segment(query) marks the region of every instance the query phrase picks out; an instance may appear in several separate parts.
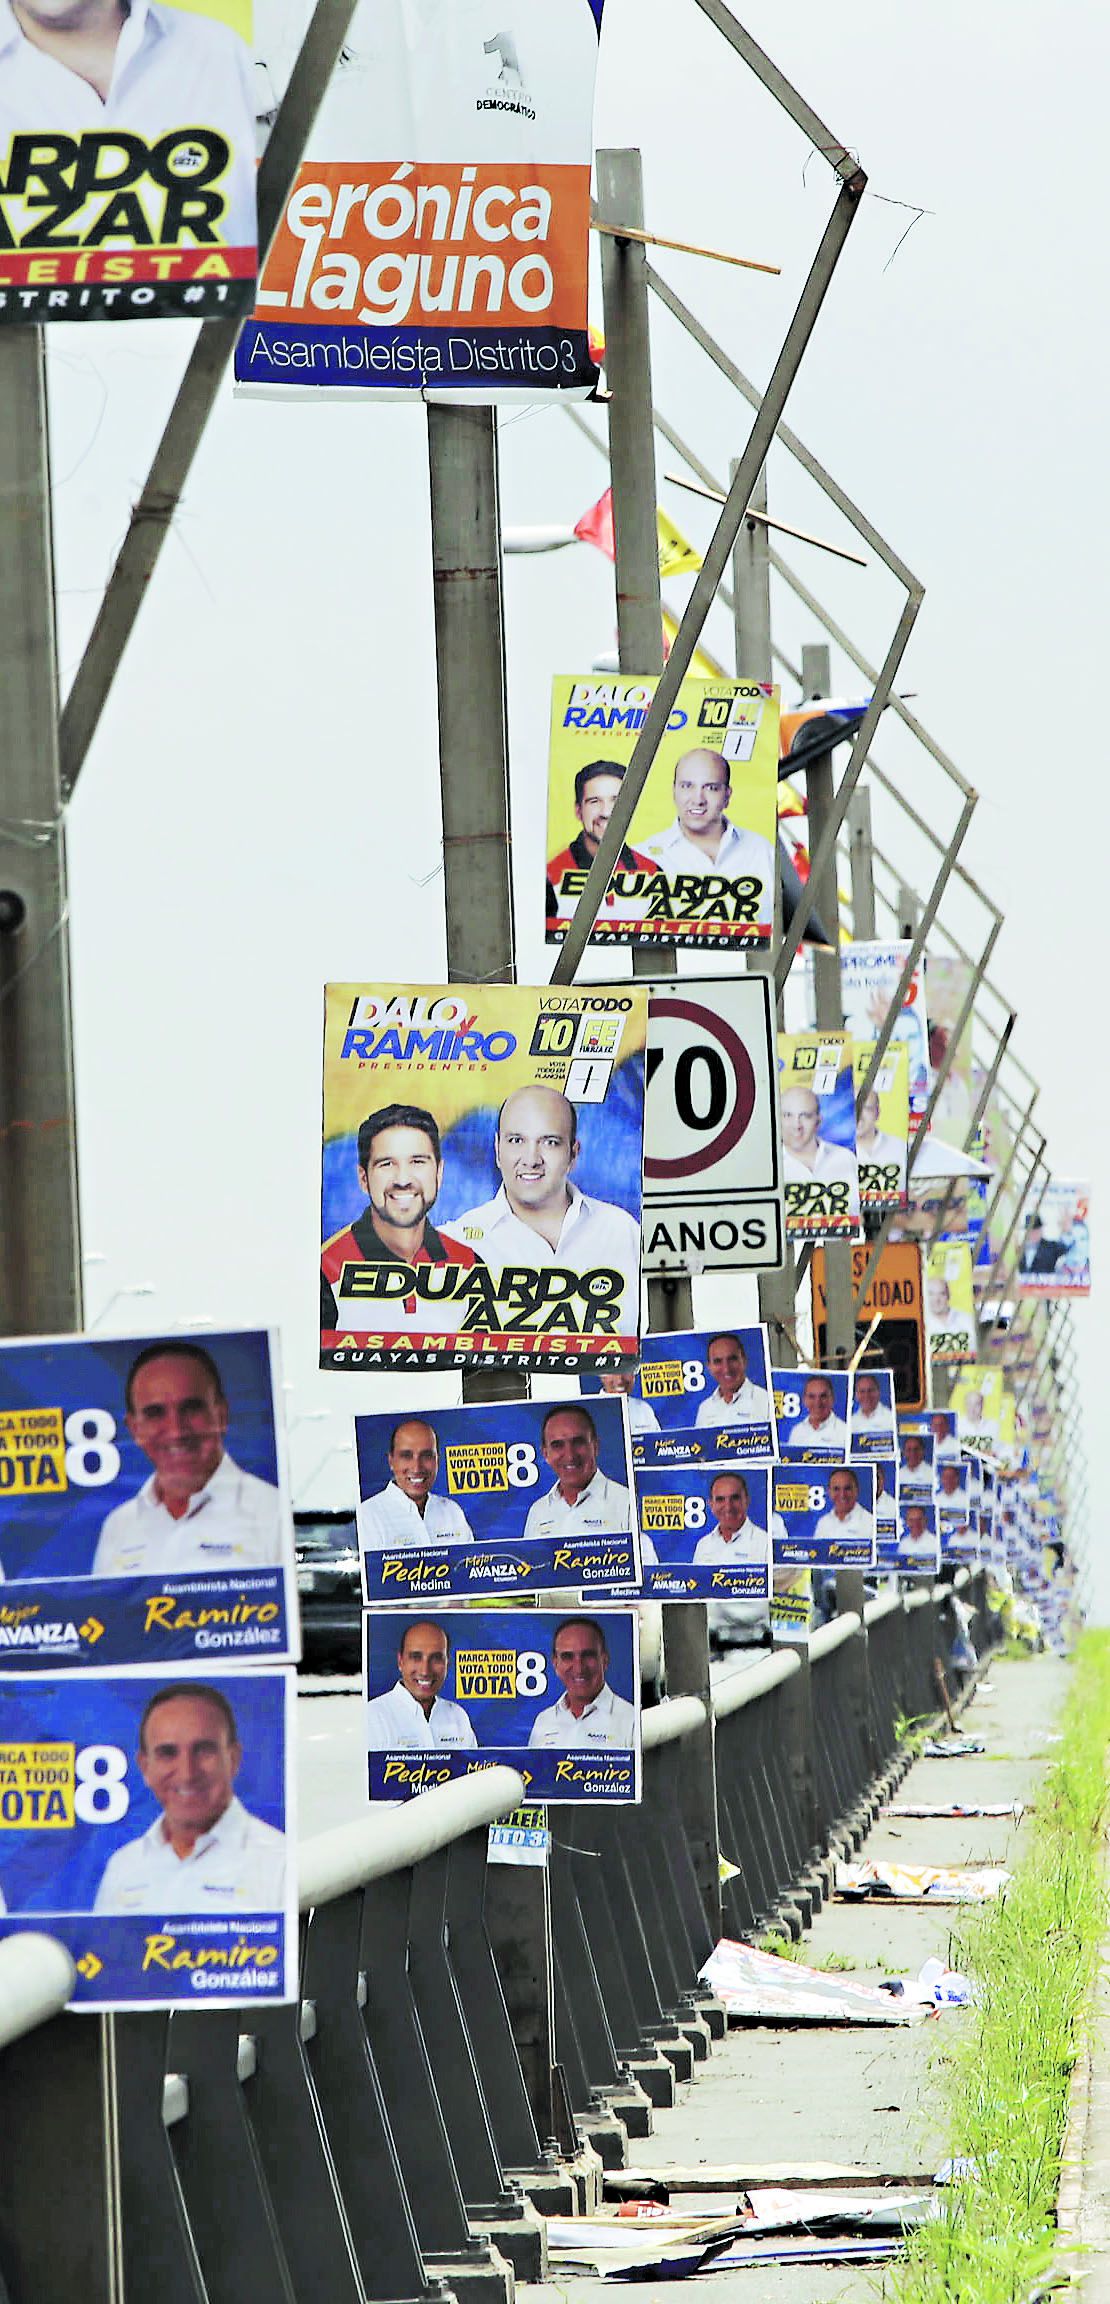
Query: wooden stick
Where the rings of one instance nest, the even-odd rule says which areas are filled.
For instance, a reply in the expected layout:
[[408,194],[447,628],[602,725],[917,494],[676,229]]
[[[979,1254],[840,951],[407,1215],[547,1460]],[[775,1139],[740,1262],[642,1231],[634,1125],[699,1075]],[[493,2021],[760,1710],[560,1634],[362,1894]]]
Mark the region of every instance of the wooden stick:
[[[773,517],[749,505],[745,518],[759,522],[770,529],[789,535],[861,567],[865,567],[869,564],[863,557]],[[674,472],[665,472],[664,477],[668,482],[718,504],[722,504],[727,500],[720,492],[688,479]]]
[[675,251],[693,254],[733,266],[775,276],[781,276],[781,267],[741,257],[703,246],[666,238],[641,229],[623,225],[614,225],[595,218],[591,220],[591,228],[608,236]]

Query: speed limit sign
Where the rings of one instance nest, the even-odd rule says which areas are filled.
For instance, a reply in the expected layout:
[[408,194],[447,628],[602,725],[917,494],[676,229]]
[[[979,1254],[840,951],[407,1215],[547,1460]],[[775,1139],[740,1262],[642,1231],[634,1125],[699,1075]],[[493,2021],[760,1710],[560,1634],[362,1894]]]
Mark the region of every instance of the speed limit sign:
[[783,1261],[784,1224],[772,990],[769,978],[751,974],[705,984],[677,978],[651,992],[647,1050],[643,1230],[646,1273],[777,1269]]

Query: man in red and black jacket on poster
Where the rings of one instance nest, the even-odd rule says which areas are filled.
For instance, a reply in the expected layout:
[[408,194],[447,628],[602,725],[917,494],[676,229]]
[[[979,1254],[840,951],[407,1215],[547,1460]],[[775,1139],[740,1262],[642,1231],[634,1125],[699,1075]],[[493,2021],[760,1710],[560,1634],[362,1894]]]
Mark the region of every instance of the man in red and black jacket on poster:
[[[323,1245],[321,1265],[321,1330],[334,1333],[341,1326],[336,1293],[345,1266],[387,1263],[473,1265],[479,1261],[471,1248],[434,1228],[428,1218],[443,1180],[441,1136],[434,1117],[422,1108],[394,1103],[370,1114],[359,1127],[357,1146],[357,1176],[368,1203],[362,1215]],[[406,1327],[418,1313],[418,1299],[414,1296],[390,1300],[388,1317],[391,1325]],[[416,1324],[423,1328],[427,1315],[421,1309]]]
[[[589,870],[609,821],[626,770],[622,763],[600,759],[577,770],[574,782],[574,811],[582,828],[573,841],[547,864],[547,917],[570,916],[578,899],[562,895],[563,874]],[[660,870],[654,861],[625,843],[620,849],[613,872],[654,876]],[[617,901],[611,888],[604,899],[605,906],[614,910]],[[626,899],[621,909],[634,915],[635,899],[630,907]]]

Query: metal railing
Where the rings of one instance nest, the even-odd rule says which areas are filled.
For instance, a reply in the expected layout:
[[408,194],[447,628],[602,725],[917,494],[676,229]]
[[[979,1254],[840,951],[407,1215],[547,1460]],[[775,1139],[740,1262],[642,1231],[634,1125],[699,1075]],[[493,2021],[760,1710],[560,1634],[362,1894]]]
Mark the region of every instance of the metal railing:
[[[168,2304],[444,2304],[510,2304],[513,2276],[545,2277],[543,2217],[596,2206],[603,2165],[617,2166],[725,2029],[724,2010],[698,1980],[716,1938],[716,1902],[696,1868],[705,1801],[693,1806],[688,1773],[712,1719],[724,1933],[799,1932],[829,1891],[831,1862],[861,1835],[907,1762],[901,1722],[936,1711],[935,1666],[948,1655],[948,1587],[885,1594],[800,1642],[715,1677],[709,1696],[665,1699],[643,1716],[643,1799],[634,1807],[552,1808],[548,1867],[491,1864],[487,1827],[523,1801],[522,1776],[491,1768],[308,1841],[301,1849],[301,1994],[295,2005],[76,2018],[60,2014],[74,1982],[69,1956],[46,1936],[15,1937],[0,1947],[0,2304],[137,2304],[152,2294]],[[981,1637],[988,1629],[981,1579],[959,1578]]]

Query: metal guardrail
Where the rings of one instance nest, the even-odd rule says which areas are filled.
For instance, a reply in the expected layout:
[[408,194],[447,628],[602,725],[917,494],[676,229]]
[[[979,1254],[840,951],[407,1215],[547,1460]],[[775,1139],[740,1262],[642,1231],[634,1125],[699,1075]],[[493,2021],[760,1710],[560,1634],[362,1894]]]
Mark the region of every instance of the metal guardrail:
[[[537,2207],[564,2214],[597,2204],[602,2163],[616,2166],[724,2030],[725,2013],[697,1979],[719,1931],[751,1935],[772,1924],[797,1934],[829,1889],[832,1858],[857,1841],[906,1763],[899,1722],[935,1711],[934,1662],[947,1653],[948,1586],[883,1596],[798,1643],[716,1676],[708,1696],[665,1699],[644,1714],[643,1799],[635,1808],[550,1809],[553,1845],[548,1869],[489,1864],[488,1824],[522,1801],[524,1780],[512,1770],[487,1770],[309,1842],[302,1849],[301,1998],[295,2006],[76,2019],[57,2014],[73,1981],[67,1957],[49,1938],[19,1937],[0,1947],[0,2296],[6,2304],[142,2304],[257,2304],[509,2304],[513,2274],[543,2278],[546,2246]],[[705,1867],[703,1783],[695,1800],[688,1770],[704,1766],[711,1709],[721,1889]],[[982,1634],[988,1627],[981,1582],[960,1583]],[[42,2213],[42,2174],[49,2168],[51,2213]]]

